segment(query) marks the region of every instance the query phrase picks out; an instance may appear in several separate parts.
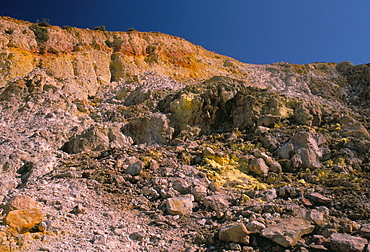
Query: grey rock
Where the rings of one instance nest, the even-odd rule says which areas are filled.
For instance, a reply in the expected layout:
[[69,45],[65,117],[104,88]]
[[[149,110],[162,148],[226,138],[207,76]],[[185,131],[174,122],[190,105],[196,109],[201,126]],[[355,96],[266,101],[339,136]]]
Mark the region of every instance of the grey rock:
[[136,176],[140,174],[143,169],[143,163],[140,161],[138,161],[134,163],[129,165],[128,166],[124,172],[126,174],[128,174],[132,176]]
[[276,198],[277,198],[277,193],[275,188],[273,188],[269,190],[264,193],[263,199],[267,201],[268,202]]
[[335,233],[334,233],[330,235],[330,245],[332,249],[338,252],[362,252],[365,248],[368,243],[368,240],[364,238],[352,236],[347,234]]
[[299,124],[311,126],[319,126],[321,123],[322,112],[318,106],[307,102],[303,102],[297,106],[294,112],[294,117],[295,119]]
[[178,178],[180,179],[176,179],[172,181],[172,188],[176,190],[182,194],[184,194],[188,193],[190,189],[189,190],[189,185],[187,181],[184,179]]

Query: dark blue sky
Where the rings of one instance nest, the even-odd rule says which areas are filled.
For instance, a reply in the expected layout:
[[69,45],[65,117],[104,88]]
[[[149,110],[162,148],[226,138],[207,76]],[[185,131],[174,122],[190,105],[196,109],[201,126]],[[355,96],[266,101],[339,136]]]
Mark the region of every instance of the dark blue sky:
[[262,64],[284,61],[299,64],[315,62],[340,62],[346,60],[359,64],[370,62],[370,0],[364,0],[263,0],[129,0],[107,0],[103,1],[93,0],[0,0],[0,15],[34,22],[38,19],[49,18],[51,24],[60,26],[67,25],[83,28],[93,28],[104,24],[108,30],[124,31],[131,27],[141,31],[157,31],[181,37],[212,51],[235,58],[243,62]]

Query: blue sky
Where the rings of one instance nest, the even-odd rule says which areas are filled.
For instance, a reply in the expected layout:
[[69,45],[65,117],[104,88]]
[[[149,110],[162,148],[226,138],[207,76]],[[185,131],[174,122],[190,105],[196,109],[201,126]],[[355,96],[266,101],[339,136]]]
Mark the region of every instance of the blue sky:
[[34,22],[38,19],[49,18],[51,24],[61,26],[66,25],[84,28],[93,28],[104,24],[108,30],[124,31],[131,27],[141,31],[157,31],[181,37],[205,48],[212,51],[229,56],[246,63],[266,64],[281,61],[299,64],[318,62],[339,62],[347,60],[357,64],[370,63],[370,0],[364,0],[269,0],[137,0],[107,0],[103,1],[93,0],[0,0],[0,15]]

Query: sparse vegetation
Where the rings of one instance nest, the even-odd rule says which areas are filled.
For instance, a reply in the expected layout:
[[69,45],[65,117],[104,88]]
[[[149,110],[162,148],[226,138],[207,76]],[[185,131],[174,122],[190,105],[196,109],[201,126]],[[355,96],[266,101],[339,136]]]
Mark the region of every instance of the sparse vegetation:
[[106,27],[103,25],[100,26],[96,27],[95,26],[94,30],[101,31],[106,31]]
[[42,44],[46,42],[49,38],[49,34],[47,29],[37,24],[34,24],[29,27],[34,33],[35,34],[37,43]]
[[51,26],[50,21],[51,20],[47,18],[43,18],[42,21],[37,20],[37,24],[40,26],[44,27],[48,27]]

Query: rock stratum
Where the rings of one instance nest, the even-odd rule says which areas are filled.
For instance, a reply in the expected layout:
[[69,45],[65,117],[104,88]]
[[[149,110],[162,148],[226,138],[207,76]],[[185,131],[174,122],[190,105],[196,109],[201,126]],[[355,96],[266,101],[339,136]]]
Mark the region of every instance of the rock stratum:
[[370,234],[369,174],[370,170],[370,65],[354,65],[350,62],[297,65],[283,62],[265,65],[246,64],[204,49],[183,39],[161,33],[132,31],[128,32],[113,32],[36,24],[1,16],[0,21],[0,166],[0,251],[315,251],[368,251]]

